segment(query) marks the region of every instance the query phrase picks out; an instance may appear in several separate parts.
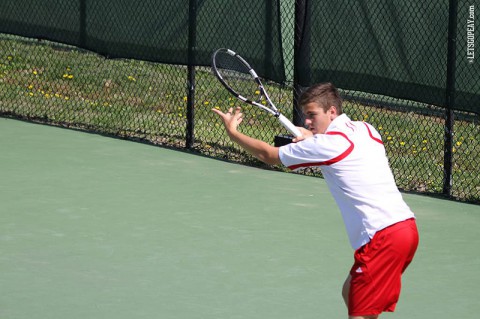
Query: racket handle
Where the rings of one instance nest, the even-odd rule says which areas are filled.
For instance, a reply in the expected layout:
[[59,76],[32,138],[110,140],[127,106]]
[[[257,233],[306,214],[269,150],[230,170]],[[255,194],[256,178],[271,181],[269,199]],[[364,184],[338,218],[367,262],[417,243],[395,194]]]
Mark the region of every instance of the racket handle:
[[279,114],[278,118],[284,127],[291,133],[296,137],[298,137],[302,135],[299,129],[290,121],[282,114]]

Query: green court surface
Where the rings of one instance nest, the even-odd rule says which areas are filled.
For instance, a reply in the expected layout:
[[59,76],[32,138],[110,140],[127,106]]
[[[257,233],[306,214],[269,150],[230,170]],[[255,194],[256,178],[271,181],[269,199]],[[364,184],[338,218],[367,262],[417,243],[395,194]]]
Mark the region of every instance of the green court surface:
[[[0,319],[153,318],[263,318],[347,318],[340,291],[353,257],[339,212],[322,179],[257,169],[163,148],[53,127],[0,118]],[[477,318],[480,314],[480,238],[480,206],[404,193],[404,198],[416,213],[421,239],[416,258],[404,276],[402,295],[395,314],[384,314],[381,318]]]

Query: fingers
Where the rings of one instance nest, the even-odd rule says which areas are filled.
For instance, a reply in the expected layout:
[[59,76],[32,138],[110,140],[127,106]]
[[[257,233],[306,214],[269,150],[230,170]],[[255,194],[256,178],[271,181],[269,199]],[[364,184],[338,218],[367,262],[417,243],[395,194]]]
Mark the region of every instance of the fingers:
[[210,109],[215,113],[219,115],[219,116],[223,116],[226,114],[224,113],[220,110],[221,109],[215,108]]
[[237,108],[230,107],[226,113],[225,111],[225,113],[220,110],[216,108],[211,109],[213,112],[219,115],[224,125],[226,130],[230,133],[236,131],[238,126],[243,120],[243,115],[241,112],[241,108],[239,107],[235,107]]
[[241,112],[241,107],[236,107],[234,111],[233,112],[233,108],[231,108],[229,109],[229,113],[235,116],[235,118],[239,119],[244,115]]
[[296,137],[292,139],[292,142],[296,143],[305,139],[306,138],[302,135],[303,136]]
[[224,119],[227,119],[231,117],[234,117],[238,119],[244,115],[241,112],[241,107],[237,107],[236,106],[235,111],[233,107],[230,107],[227,112],[224,113],[220,110],[216,108],[212,108],[211,110],[220,116]]
[[231,115],[239,114],[241,111],[241,107],[237,106],[239,107],[236,107],[235,109],[232,107],[229,108],[227,112],[227,114],[233,114]]
[[293,142],[295,143],[303,140],[314,135],[313,134],[310,130],[308,130],[303,127],[297,127],[300,131],[302,134],[301,136],[293,138],[292,141]]

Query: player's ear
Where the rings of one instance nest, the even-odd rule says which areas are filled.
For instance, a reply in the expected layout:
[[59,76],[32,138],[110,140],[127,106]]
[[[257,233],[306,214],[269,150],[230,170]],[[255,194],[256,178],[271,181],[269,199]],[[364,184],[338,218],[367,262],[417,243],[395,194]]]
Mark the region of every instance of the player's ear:
[[328,111],[329,115],[333,118],[332,119],[336,117],[338,115],[338,111],[336,107],[337,106],[332,105],[332,107],[331,105]]

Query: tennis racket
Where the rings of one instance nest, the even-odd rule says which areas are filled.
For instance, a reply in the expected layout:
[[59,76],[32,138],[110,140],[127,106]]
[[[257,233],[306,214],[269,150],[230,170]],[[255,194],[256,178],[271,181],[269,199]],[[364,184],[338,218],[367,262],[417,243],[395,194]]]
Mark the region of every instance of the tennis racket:
[[[302,135],[299,129],[284,116],[280,112],[275,106],[271,100],[256,72],[242,57],[232,50],[224,48],[220,48],[213,53],[212,58],[212,68],[213,72],[218,79],[228,91],[240,100],[249,104],[256,106],[278,118],[278,119],[285,128],[297,138]],[[269,106],[264,105],[260,102],[263,97]]]

